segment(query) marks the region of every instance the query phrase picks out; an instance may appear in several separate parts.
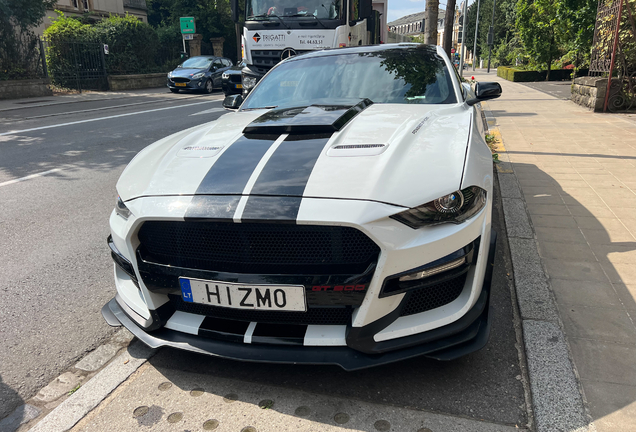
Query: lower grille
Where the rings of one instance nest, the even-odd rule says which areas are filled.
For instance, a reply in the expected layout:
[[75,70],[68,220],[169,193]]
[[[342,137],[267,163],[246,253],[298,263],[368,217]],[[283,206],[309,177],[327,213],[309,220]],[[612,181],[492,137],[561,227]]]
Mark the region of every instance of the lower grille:
[[351,323],[353,307],[309,307],[306,312],[292,312],[237,309],[225,308],[194,303],[184,302],[180,296],[176,295],[169,295],[170,302],[174,308],[178,311],[224,319],[228,319],[242,321],[263,323],[307,325],[346,325]]
[[463,290],[467,276],[467,272],[455,278],[433,285],[417,289],[411,291],[405,305],[401,311],[400,316],[407,316],[431,310],[448,304],[457,299]]
[[240,74],[230,74],[229,77],[230,81],[234,83],[240,83],[242,82],[242,78]]
[[190,79],[186,78],[171,78],[171,81],[175,83],[189,83],[190,81]]

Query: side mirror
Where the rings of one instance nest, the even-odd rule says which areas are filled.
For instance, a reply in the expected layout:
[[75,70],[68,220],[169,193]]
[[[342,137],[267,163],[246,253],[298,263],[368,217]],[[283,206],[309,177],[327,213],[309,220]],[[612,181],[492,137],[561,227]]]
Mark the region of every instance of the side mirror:
[[243,101],[243,97],[240,93],[235,95],[231,95],[226,97],[223,102],[223,107],[229,110],[238,110]]
[[238,0],[230,0],[231,12],[231,18],[234,23],[238,23],[239,21],[239,4]]
[[361,0],[360,5],[360,9],[359,18],[361,19],[370,18],[373,12],[372,5],[372,0]]
[[486,100],[494,99],[500,97],[502,93],[502,89],[500,84],[496,82],[480,82],[475,85],[475,96],[477,97],[467,100],[466,103],[471,106],[479,102]]

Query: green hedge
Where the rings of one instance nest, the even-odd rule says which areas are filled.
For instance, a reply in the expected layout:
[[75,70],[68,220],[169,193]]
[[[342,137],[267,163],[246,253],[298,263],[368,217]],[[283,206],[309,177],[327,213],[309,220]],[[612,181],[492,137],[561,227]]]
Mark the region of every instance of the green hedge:
[[[510,67],[499,66],[497,69],[497,75],[507,80],[515,82],[522,82],[545,81],[546,77],[547,71],[530,71],[517,69]],[[568,80],[572,78],[573,69],[556,69],[550,71],[550,81]],[[579,70],[577,75],[587,74],[587,70]]]

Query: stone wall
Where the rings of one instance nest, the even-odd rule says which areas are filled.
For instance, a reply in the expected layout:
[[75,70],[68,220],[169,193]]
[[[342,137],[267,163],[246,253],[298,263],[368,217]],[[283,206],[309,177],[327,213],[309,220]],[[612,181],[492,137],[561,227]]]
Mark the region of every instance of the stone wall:
[[607,85],[607,78],[591,77],[581,77],[575,79],[571,89],[571,100],[578,104],[589,108],[597,112],[602,112],[603,108]]
[[150,74],[124,75],[109,75],[108,78],[109,89],[112,91],[116,91],[136,89],[151,88],[164,87],[167,83],[167,73],[154,73]]
[[19,80],[0,81],[0,100],[5,99],[14,99],[30,97],[36,97],[51,96],[52,92],[49,86],[50,82],[48,78],[43,79]]

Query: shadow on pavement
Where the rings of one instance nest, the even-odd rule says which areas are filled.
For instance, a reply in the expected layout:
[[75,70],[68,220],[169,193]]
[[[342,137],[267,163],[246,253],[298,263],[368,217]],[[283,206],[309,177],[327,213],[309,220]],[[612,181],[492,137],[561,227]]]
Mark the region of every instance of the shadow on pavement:
[[[18,407],[24,403],[23,399],[18,394],[18,393],[5,383],[0,375],[0,432],[14,431],[13,426],[15,422],[13,418],[8,416]],[[19,419],[17,423],[19,426]]]
[[[190,384],[182,380],[183,373],[200,374],[201,378],[213,376],[304,391],[310,393],[374,403],[444,413],[522,427],[527,423],[526,406],[513,319],[511,294],[512,284],[507,239],[501,223],[501,201],[497,195],[492,223],[499,233],[491,300],[492,329],[488,345],[480,351],[451,362],[441,362],[421,357],[359,371],[347,372],[336,366],[284,365],[238,362],[172,349],[163,349],[149,362],[175,385],[185,391],[191,391]],[[205,388],[206,392],[215,393],[215,388]]]
[[[559,181],[533,164],[513,163],[526,200],[537,235],[539,250],[544,266],[547,270],[571,351],[592,416],[600,430],[636,430],[633,405],[636,401],[636,328],[633,318],[636,314],[636,285],[626,284],[622,277],[634,266],[634,254],[629,252],[636,251],[636,241],[628,241],[632,236],[619,219],[614,219],[608,207],[586,206],[576,198],[583,192],[590,193],[594,190],[581,180],[582,188],[566,185],[564,190]],[[616,188],[628,195],[634,195],[628,188],[621,189],[617,180]],[[594,213],[604,215],[598,218]]]
[[525,113],[510,113],[504,110],[493,110],[491,111],[495,117],[520,117],[531,116],[535,116],[538,114],[536,113],[531,112]]

